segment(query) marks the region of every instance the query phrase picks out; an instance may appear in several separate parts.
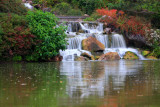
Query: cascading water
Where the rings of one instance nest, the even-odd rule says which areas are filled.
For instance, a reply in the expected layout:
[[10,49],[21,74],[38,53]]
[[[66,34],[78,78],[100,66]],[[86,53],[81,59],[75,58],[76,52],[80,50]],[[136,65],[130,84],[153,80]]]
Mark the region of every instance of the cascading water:
[[124,39],[122,35],[117,34],[113,34],[115,35],[112,35],[112,41],[111,48],[126,48],[126,44]]
[[29,9],[33,9],[33,7],[34,6],[30,5],[30,3],[24,3],[24,6],[28,8]]
[[78,36],[80,37],[69,38],[68,41],[67,49],[77,49],[81,50],[81,44],[83,39],[87,39],[86,38],[85,36]]
[[[123,57],[127,51],[130,51],[138,55],[140,59],[144,60],[144,57],[140,54],[139,53],[137,49],[130,48],[126,48],[126,44],[124,39],[122,35],[118,34],[114,34],[114,33],[110,35],[103,34],[103,23],[84,22],[68,22],[67,27],[68,25],[67,34],[69,38],[68,37],[68,42],[67,49],[65,51],[61,51],[60,49],[60,55],[63,56],[63,61],[74,61],[75,57],[80,55],[85,52],[91,55],[91,52],[84,50],[82,50],[82,40],[88,38],[86,37],[92,36],[94,37],[103,44],[104,44],[105,48],[104,54],[110,52],[117,52],[122,59]],[[111,37],[111,41],[112,41],[109,46],[110,39],[109,41],[109,36]],[[84,31],[83,33],[77,31]],[[72,34],[72,37],[69,36]]]

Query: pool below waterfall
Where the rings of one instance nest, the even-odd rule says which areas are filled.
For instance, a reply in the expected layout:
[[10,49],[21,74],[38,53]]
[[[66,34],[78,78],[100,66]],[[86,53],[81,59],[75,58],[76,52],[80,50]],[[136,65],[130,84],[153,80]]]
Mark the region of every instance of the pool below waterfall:
[[23,107],[25,106],[30,107],[159,107],[160,103],[160,60],[155,61],[147,60],[144,61],[140,60],[126,61],[128,60],[120,60],[118,61],[93,61],[79,62],[73,61],[63,62],[29,63],[9,63],[5,62],[0,64],[0,107]]

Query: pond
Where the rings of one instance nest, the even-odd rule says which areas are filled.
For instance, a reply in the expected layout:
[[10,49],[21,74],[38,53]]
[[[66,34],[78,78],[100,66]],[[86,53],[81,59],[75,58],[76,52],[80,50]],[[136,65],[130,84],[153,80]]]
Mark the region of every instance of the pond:
[[131,61],[122,60],[118,61],[106,61],[102,62],[98,61],[82,62],[56,62],[34,63],[0,63],[0,107],[20,107],[24,106],[39,107],[159,107],[160,103],[160,61],[150,61],[152,60],[144,61],[139,60]]

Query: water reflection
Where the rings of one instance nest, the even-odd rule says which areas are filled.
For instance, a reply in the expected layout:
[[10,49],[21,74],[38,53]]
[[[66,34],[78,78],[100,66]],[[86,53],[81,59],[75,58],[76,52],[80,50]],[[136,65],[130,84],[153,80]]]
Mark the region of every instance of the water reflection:
[[91,95],[97,95],[101,97],[104,97],[105,95],[104,91],[110,91],[123,89],[125,85],[125,80],[126,76],[135,75],[138,73],[138,69],[142,69],[142,62],[140,61],[129,61],[119,60],[121,61],[117,61],[99,62],[62,62],[60,70],[62,76],[63,75],[67,75],[67,92],[70,97],[78,97],[82,98],[87,97]]
[[89,62],[76,62],[42,63],[0,63],[0,107],[6,106],[7,107],[27,106],[40,107],[103,107],[151,107],[159,107],[160,103],[160,61],[142,61],[134,60],[136,61],[131,61],[119,60],[121,61]]

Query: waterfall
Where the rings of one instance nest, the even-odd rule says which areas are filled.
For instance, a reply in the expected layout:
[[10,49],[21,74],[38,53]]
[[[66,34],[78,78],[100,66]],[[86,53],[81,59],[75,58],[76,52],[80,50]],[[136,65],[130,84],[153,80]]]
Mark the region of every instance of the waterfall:
[[[91,22],[68,22],[67,24],[68,28],[66,32],[67,32],[68,40],[67,49],[65,51],[61,51],[60,49],[60,55],[63,56],[63,61],[74,61],[75,57],[78,56],[79,56],[84,52],[88,53],[90,56],[91,54],[92,53],[86,50],[82,50],[82,40],[88,38],[86,37],[92,36],[94,37],[103,44],[104,44],[105,47],[104,54],[110,52],[117,52],[122,59],[123,57],[127,51],[130,51],[136,54],[140,59],[144,60],[145,58],[139,53],[137,49],[131,48],[127,48],[126,45],[123,35],[117,34],[114,33],[110,35],[104,34],[103,33],[103,23]],[[78,31],[83,30],[85,32],[83,33]]]
[[87,38],[84,36],[78,36],[80,37],[69,38],[68,41],[67,49],[80,49],[81,51],[81,47],[82,45],[81,44],[83,39]]
[[96,39],[102,43],[103,45],[104,43],[105,48],[106,48],[110,47],[107,45],[109,45],[108,40],[108,35],[104,35],[100,34],[101,35],[95,35]]
[[34,6],[30,5],[30,3],[24,3],[24,6],[28,8],[29,9],[33,9],[33,7]]
[[112,41],[111,48],[126,48],[126,44],[124,39],[122,35],[117,34],[113,34],[115,35],[112,35]]
[[93,23],[89,23],[92,25],[90,25],[87,23],[86,23],[83,25],[80,21],[79,23],[80,25],[82,30],[83,30],[87,33],[98,33],[99,34],[103,32],[103,23],[98,23],[98,26]]
[[72,24],[70,23],[69,22],[67,32],[72,32]]

